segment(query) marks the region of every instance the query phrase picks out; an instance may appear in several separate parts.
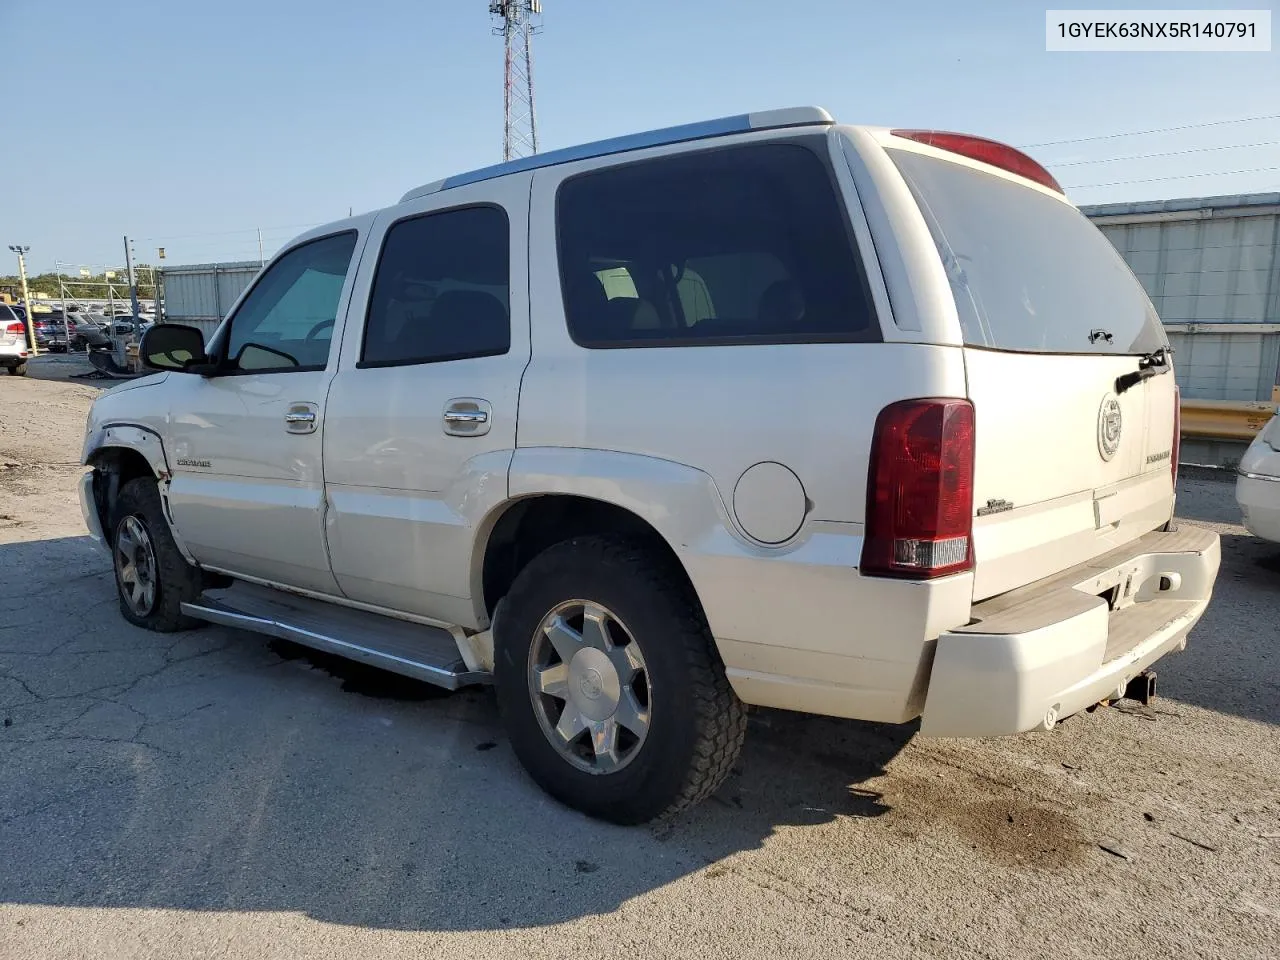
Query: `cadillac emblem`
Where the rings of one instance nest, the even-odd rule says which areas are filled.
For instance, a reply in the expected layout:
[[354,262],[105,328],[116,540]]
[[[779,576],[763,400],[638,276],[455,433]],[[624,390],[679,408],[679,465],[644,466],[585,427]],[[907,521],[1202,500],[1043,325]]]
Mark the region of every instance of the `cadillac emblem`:
[[1099,409],[1097,429],[1097,443],[1099,454],[1104,461],[1110,461],[1118,450],[1122,432],[1122,414],[1119,402],[1115,395],[1108,393],[1103,399]]

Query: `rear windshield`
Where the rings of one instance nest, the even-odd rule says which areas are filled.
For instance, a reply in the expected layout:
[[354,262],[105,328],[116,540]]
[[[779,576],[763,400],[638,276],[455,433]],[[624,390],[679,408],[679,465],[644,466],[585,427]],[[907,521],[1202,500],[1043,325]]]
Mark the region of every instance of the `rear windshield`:
[[1120,255],[1102,233],[1075,208],[1023,185],[956,163],[891,148],[890,155],[905,178],[926,219],[945,266],[956,301],[965,342],[974,346],[1027,352],[1128,354],[1149,352],[1167,344],[1163,328],[1145,292]]

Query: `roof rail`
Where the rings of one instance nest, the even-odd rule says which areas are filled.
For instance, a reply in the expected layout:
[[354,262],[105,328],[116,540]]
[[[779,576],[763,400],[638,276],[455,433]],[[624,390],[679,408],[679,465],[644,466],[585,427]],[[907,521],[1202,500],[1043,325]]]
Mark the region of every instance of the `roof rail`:
[[613,138],[526,157],[460,174],[412,189],[401,198],[403,202],[445,190],[510,174],[569,162],[645,148],[713,137],[760,130],[834,123],[832,116],[823,108],[810,106],[781,109],[734,116],[671,127]]

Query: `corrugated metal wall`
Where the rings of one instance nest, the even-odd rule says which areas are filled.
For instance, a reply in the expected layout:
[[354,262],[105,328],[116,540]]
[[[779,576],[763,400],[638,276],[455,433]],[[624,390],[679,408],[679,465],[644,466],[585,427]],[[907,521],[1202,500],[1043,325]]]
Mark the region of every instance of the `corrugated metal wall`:
[[1194,333],[1171,330],[1168,337],[1175,351],[1175,374],[1184,396],[1190,399],[1253,400],[1270,400],[1280,364],[1280,333],[1255,333],[1244,330],[1228,333],[1198,332]]
[[213,332],[239,296],[258,274],[261,268],[257,261],[220,264],[203,264],[168,267],[162,269],[165,321],[195,326],[204,331],[206,339]]
[[1127,204],[1110,204],[1082,208],[1124,257],[1147,290],[1168,331],[1175,350],[1175,369],[1180,386],[1187,398],[1229,400],[1269,400],[1280,375],[1280,193]]

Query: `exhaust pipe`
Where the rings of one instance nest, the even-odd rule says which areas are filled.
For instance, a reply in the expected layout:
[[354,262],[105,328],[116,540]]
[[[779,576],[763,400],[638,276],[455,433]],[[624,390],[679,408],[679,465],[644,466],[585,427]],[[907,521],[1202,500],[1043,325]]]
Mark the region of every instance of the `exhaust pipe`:
[[1128,682],[1125,688],[1123,698],[1133,700],[1145,705],[1149,705],[1156,695],[1156,673],[1152,671],[1143,671]]

